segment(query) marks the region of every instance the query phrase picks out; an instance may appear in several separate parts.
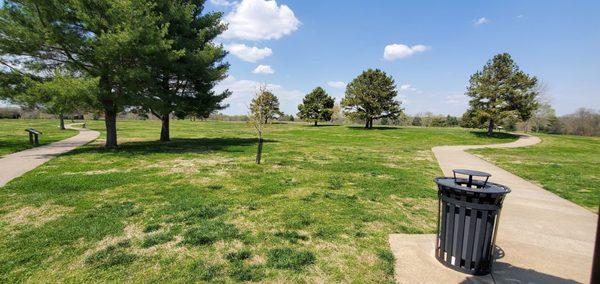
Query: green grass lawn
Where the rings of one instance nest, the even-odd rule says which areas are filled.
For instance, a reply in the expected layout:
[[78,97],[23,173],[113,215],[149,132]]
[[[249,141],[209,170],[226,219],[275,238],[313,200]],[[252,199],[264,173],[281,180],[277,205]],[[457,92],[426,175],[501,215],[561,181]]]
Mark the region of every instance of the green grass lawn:
[[39,141],[41,145],[47,144],[67,138],[76,135],[78,131],[70,130],[59,130],[59,120],[26,119],[20,119],[16,120],[10,119],[0,119],[0,156],[24,150],[33,147],[29,142],[28,133],[24,130],[28,128],[33,128],[42,132],[43,134],[39,136]]
[[[389,233],[434,233],[436,218],[436,190],[432,179],[442,173],[429,148],[436,145],[501,143],[513,141],[514,137],[505,134],[492,139],[465,129],[421,128],[387,128],[368,130],[344,126],[315,127],[298,124],[278,124],[268,127],[262,165],[255,165],[256,138],[250,127],[242,123],[172,121],[172,143],[158,143],[160,124],[156,121],[119,121],[119,150],[107,150],[100,147],[102,139],[53,160],[13,181],[0,190],[0,282],[97,282],[114,281],[157,282],[167,281],[190,282],[198,281],[335,282],[381,283],[393,281],[393,260],[387,240]],[[88,125],[102,131],[102,121],[94,121]]]
[[535,134],[544,140],[540,144],[528,147],[508,149],[484,149],[472,150],[472,152],[482,156],[487,159],[521,177],[536,183],[564,198],[570,200],[597,213],[600,202],[600,137],[590,137],[559,135]]

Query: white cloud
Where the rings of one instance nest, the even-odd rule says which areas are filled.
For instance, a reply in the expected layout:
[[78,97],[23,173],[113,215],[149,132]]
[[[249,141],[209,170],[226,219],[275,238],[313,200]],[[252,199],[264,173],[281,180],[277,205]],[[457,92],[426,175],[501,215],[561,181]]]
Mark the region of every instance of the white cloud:
[[410,84],[402,84],[399,89],[401,90],[399,91],[417,91],[417,89]]
[[466,107],[468,104],[469,99],[468,98],[465,94],[461,93],[455,93],[446,96],[446,103],[451,105],[456,106]]
[[491,22],[491,20],[486,18],[487,17],[483,17],[479,18],[473,21],[473,22],[475,26],[479,26],[485,24],[487,24]]
[[341,81],[329,81],[328,84],[331,87],[338,89],[342,89],[346,87],[346,83]]
[[263,48],[251,47],[247,46],[244,44],[228,44],[224,45],[225,49],[240,59],[245,61],[254,63],[271,55],[272,55],[272,50],[267,47]]
[[258,91],[260,86],[265,85],[270,90],[279,98],[282,111],[289,114],[295,114],[297,111],[297,105],[300,104],[305,94],[304,92],[297,90],[290,90],[280,85],[274,84],[263,83],[251,80],[237,80],[234,76],[229,76],[228,78],[222,81],[214,88],[216,92],[220,92],[228,88],[233,94],[224,102],[230,104],[230,107],[222,111],[227,114],[248,114],[248,106],[254,94]]
[[222,6],[230,6],[235,4],[237,3],[233,1],[223,0],[210,0],[210,1],[213,5]]
[[419,44],[417,45],[409,46],[402,44],[392,44],[385,46],[384,51],[384,56],[383,56],[385,60],[394,60],[404,58],[410,56],[414,54],[423,52],[430,49],[430,47],[423,45]]
[[264,0],[242,0],[240,3],[236,4],[234,10],[224,17],[224,21],[228,24],[228,28],[221,36],[227,39],[235,38],[249,40],[261,40],[278,39],[285,35],[287,35],[298,29],[300,22],[295,16],[293,11],[286,5],[278,5],[275,0],[270,1]]
[[272,74],[276,72],[270,67],[272,66],[266,65],[258,65],[252,72],[252,73],[257,74]]

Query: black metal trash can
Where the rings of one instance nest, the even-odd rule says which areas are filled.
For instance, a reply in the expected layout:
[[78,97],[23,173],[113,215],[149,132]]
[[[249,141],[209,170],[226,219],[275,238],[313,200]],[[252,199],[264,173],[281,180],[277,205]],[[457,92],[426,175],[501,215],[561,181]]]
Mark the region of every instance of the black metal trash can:
[[[436,258],[443,264],[455,270],[474,275],[485,275],[491,272],[494,256],[494,247],[502,203],[506,194],[510,192],[509,188],[499,184],[488,182],[490,174],[477,171],[458,169],[453,171],[455,177],[441,177],[434,179],[438,186],[439,209],[438,214],[438,231],[436,241]],[[473,180],[473,176],[486,178],[484,180]],[[457,174],[465,175],[469,178],[456,178]]]

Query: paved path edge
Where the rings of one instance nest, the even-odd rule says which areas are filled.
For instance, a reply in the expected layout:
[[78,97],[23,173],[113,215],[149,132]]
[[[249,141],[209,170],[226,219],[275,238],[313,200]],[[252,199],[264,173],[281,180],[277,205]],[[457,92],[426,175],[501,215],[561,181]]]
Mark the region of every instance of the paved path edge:
[[531,146],[541,142],[540,138],[525,134],[516,134],[520,136],[517,141],[503,144],[442,146],[433,147],[432,150],[445,176],[452,176],[452,168],[467,168],[492,173],[491,181],[509,186],[512,190],[504,202],[496,244],[505,252],[504,258],[496,260],[493,277],[475,277],[448,269],[437,262],[433,255],[435,240],[435,234],[416,235],[404,234],[393,234],[389,236],[389,244],[396,258],[395,269],[397,283],[569,283],[588,283],[590,279],[597,220],[598,216],[585,208],[564,199],[479,157],[469,153],[465,150],[484,148],[510,148]]
[[68,152],[76,148],[87,144],[95,140],[100,136],[100,132],[83,128],[78,128],[71,125],[67,125],[67,129],[73,129],[80,132],[72,137],[45,145],[10,154],[0,157],[0,188],[16,178],[34,169],[48,161],[60,155]]

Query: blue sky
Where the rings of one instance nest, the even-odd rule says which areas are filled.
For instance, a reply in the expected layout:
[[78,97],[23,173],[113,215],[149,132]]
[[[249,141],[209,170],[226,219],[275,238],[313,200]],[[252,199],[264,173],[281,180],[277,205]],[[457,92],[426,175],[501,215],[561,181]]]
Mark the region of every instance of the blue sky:
[[235,93],[228,101],[231,106],[223,112],[231,115],[247,113],[247,105],[258,84],[266,84],[279,96],[283,112],[295,114],[302,96],[317,86],[322,86],[339,101],[344,92],[343,83],[347,83],[367,68],[379,68],[393,76],[396,81],[405,110],[409,114],[428,112],[459,115],[467,108],[467,99],[464,93],[470,75],[478,70],[494,55],[501,52],[509,52],[522,70],[539,77],[546,87],[545,91],[559,115],[570,113],[579,107],[600,109],[600,19],[600,1],[322,1],[208,0],[208,9],[223,11],[230,28],[218,41],[224,44],[231,52],[227,59],[231,63],[230,77],[219,85],[219,89],[228,88]]

